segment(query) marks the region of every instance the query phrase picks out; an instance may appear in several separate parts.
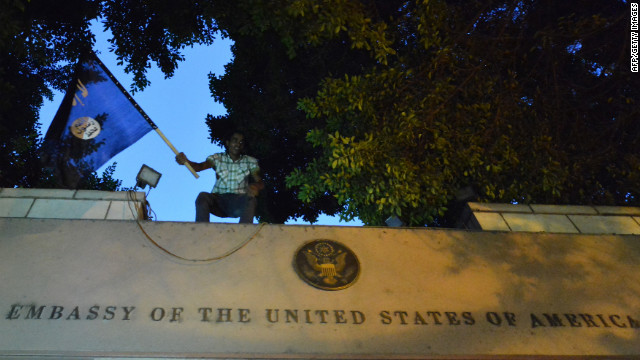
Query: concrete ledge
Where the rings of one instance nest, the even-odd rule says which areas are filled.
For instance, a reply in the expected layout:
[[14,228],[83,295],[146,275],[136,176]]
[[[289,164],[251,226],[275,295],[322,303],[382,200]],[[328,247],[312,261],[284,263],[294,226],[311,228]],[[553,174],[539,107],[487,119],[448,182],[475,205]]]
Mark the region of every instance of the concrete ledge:
[[58,189],[43,189],[21,188],[3,188],[0,193],[0,197],[7,198],[20,197],[35,198],[72,198],[76,192],[76,190]]
[[529,206],[533,209],[533,213],[544,214],[580,214],[595,215],[599,213],[593,207],[589,206],[560,205],[547,205],[533,204]]
[[530,205],[514,204],[491,204],[469,203],[467,207],[463,228],[478,230],[530,232],[567,233],[598,234],[640,234],[640,207],[635,207],[555,205],[535,204]]
[[569,217],[573,223],[577,226],[581,233],[596,234],[640,234],[640,226],[632,217],[624,216],[596,216],[574,215],[569,215]]
[[87,190],[48,189],[6,188],[0,188],[0,217],[17,218],[21,217],[34,218],[68,219],[129,220],[144,219],[146,211],[146,197],[144,192],[130,192],[122,191],[118,192]]
[[0,217],[26,217],[28,213],[30,208],[34,201],[34,199],[28,198],[0,198]]
[[485,211],[486,212],[506,212],[527,213],[531,213],[532,209],[528,205],[518,204],[496,203],[477,203],[471,202],[467,204],[471,210],[475,212]]
[[[72,198],[77,199],[100,200],[128,200],[128,191],[108,191],[86,190],[77,190]],[[144,197],[144,192],[135,192],[134,196],[139,198]]]
[[27,216],[29,218],[41,218],[64,219],[104,219],[109,207],[109,201],[78,200],[52,199],[36,199],[31,210]]
[[[136,220],[136,218],[141,217],[144,209],[140,208],[136,208],[136,203],[127,201],[111,201],[106,218],[106,220]],[[137,203],[138,207],[142,204],[138,204]],[[138,214],[135,217],[134,214]]]
[[491,231],[509,231],[511,230],[500,213],[476,213],[474,217],[476,222],[481,229]]
[[502,215],[512,231],[525,232],[539,232],[562,233],[578,233],[578,230],[565,215],[541,214],[518,214],[506,213]]
[[595,210],[597,210],[599,214],[604,215],[640,215],[640,207],[626,207],[604,206],[594,206]]

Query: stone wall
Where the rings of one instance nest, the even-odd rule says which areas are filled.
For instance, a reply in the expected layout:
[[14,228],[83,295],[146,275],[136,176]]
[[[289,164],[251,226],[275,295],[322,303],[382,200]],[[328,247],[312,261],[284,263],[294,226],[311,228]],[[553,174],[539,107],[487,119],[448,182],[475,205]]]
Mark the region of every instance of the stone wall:
[[201,223],[157,221],[113,221],[108,219],[133,219],[128,198],[136,196],[139,209],[144,203],[144,193],[27,189],[1,189],[0,202],[0,359],[177,359],[550,359],[565,358],[640,359],[640,238],[638,209],[571,206],[536,206],[470,203],[467,207],[467,228],[480,230],[414,228]]
[[122,191],[118,192],[86,190],[49,189],[0,188],[0,217],[21,218],[75,219],[114,220],[132,220],[145,218],[146,200],[144,192],[130,192]]
[[[130,221],[0,218],[0,359],[92,359],[96,358],[199,359],[512,359],[640,359],[640,243],[638,235],[597,235],[414,228],[198,223],[155,221]],[[346,261],[352,253],[357,262]]]
[[463,228],[476,230],[495,231],[532,232],[590,234],[640,234],[640,207],[588,206],[503,204],[489,203],[473,203],[468,203],[462,219]]

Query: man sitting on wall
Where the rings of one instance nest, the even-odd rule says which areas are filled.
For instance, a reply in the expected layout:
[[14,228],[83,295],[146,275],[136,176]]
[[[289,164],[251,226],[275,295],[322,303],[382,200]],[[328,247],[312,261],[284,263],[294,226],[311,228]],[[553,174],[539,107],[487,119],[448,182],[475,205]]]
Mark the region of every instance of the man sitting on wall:
[[216,173],[216,182],[211,193],[201,192],[196,198],[196,222],[209,222],[209,213],[221,217],[240,217],[239,223],[252,223],[257,203],[256,196],[265,188],[259,173],[258,161],[253,157],[243,154],[244,148],[244,136],[238,132],[233,132],[224,142],[226,150],[224,153],[218,153],[208,156],[204,162],[198,163],[188,160],[185,154],[181,153],[176,156],[176,161],[182,165],[188,162],[196,172],[212,168]]

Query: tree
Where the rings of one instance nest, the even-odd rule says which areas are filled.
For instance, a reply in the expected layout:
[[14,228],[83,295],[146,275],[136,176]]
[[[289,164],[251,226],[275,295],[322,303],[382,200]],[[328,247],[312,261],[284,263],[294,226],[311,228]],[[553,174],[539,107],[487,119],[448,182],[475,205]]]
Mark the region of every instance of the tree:
[[629,42],[624,39],[612,43],[613,34],[625,34],[625,4],[621,2],[599,2],[579,7],[566,2],[559,6],[545,1],[493,2],[478,8],[464,4],[431,1],[427,4],[420,2],[402,7],[390,29],[400,29],[396,35],[397,57],[387,66],[374,66],[363,75],[326,80],[316,97],[303,100],[299,106],[313,119],[326,119],[327,126],[309,133],[308,140],[325,150],[323,154],[303,170],[297,169],[289,179],[289,185],[300,187],[302,199],[310,199],[326,191],[333,192],[346,207],[342,214],[346,219],[357,215],[367,224],[380,225],[388,215],[397,215],[410,225],[448,225],[446,211],[460,187],[473,186],[481,201],[627,205],[638,203],[638,125],[633,119],[639,114],[633,95],[638,90],[638,77],[632,77],[626,64]]
[[[478,200],[510,202],[636,204],[638,189],[637,127],[632,120],[637,114],[634,98],[638,79],[631,77],[627,66],[628,40],[610,41],[626,31],[624,20],[628,11],[624,2],[601,1],[585,5],[574,0],[560,5],[547,1],[493,1],[476,4],[454,1],[407,1],[401,2],[347,1],[282,1],[276,2],[239,2],[235,11],[222,11],[245,16],[218,19],[235,42],[235,58],[223,77],[212,78],[212,90],[230,111],[227,116],[208,120],[215,140],[227,122],[256,130],[248,140],[274,162],[266,162],[265,171],[276,193],[288,195],[279,200],[281,219],[300,207],[288,197],[295,195],[310,207],[303,213],[311,220],[323,207],[315,202],[333,195],[343,218],[359,217],[367,224],[380,226],[388,215],[399,215],[408,225],[451,225],[448,211],[459,188],[474,187]],[[290,154],[295,147],[303,149],[300,161],[292,161]],[[280,177],[292,169],[284,188]],[[287,79],[305,79],[306,88]],[[292,109],[293,99],[306,117]],[[340,45],[343,52],[338,56],[330,52]],[[313,147],[300,145],[303,135]],[[310,73],[322,79],[317,87]],[[338,64],[325,60],[338,58]]]
[[[181,59],[180,49],[195,43],[211,43],[216,28],[211,18],[201,16],[207,9],[198,4],[179,4],[160,1],[119,1],[73,0],[61,2],[54,2],[43,0],[0,0],[0,90],[3,95],[0,101],[0,187],[51,187],[55,183],[39,161],[40,153],[39,129],[37,125],[38,111],[45,97],[51,98],[51,89],[65,91],[70,80],[73,67],[84,53],[91,50],[94,40],[89,24],[102,16],[105,27],[113,31],[113,48],[123,62],[127,60],[127,71],[134,73],[135,82],[132,86],[133,91],[142,89],[148,84],[145,73],[150,61],[155,61],[164,73],[170,76]],[[94,173],[89,172],[84,187],[101,186],[106,189],[114,188],[108,171],[100,178]]]

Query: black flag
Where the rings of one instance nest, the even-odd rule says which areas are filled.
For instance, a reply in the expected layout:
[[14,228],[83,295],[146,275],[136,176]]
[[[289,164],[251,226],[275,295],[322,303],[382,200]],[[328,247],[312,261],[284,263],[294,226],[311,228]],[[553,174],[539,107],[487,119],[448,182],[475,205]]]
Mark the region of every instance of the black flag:
[[78,65],[74,78],[46,134],[43,145],[45,166],[53,169],[59,185],[69,188],[75,188],[79,183],[83,173],[95,171],[117,154],[134,143],[147,133],[156,127],[127,92],[117,81],[95,54],[92,53]]

